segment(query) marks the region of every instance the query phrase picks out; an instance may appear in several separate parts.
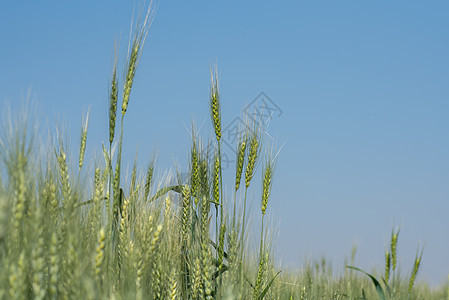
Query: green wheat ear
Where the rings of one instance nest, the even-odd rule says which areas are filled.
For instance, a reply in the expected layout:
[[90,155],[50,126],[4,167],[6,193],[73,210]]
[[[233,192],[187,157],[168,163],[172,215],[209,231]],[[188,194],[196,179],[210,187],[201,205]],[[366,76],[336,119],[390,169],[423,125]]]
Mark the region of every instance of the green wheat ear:
[[84,162],[84,158],[85,152],[86,147],[87,135],[89,120],[90,107],[89,107],[86,114],[84,115],[81,128],[80,141],[79,161],[79,170],[81,170]]
[[147,200],[150,193],[150,190],[153,182],[153,178],[155,165],[155,161],[153,159],[147,169],[147,171],[146,180],[144,188],[144,193],[145,201]]
[[219,94],[218,77],[218,73],[216,67],[215,68],[215,75],[211,73],[211,81],[210,104],[211,118],[212,120],[214,129],[217,141],[220,141],[221,137],[221,118],[220,105]]
[[269,157],[268,157],[264,167],[262,183],[262,199],[261,210],[263,215],[265,215],[269,197],[271,193],[272,181],[274,169],[274,161]]
[[191,176],[190,180],[191,190],[191,194],[193,198],[194,196],[195,205],[198,205],[199,197],[198,193],[199,187],[199,166],[198,147],[196,139],[193,133],[192,141],[191,154],[191,159],[190,164],[191,172],[190,170]]
[[388,283],[391,270],[391,254],[387,249],[385,252],[385,277],[384,275],[385,282],[387,282]]
[[69,175],[66,157],[66,155],[64,151],[61,146],[59,153],[58,155],[57,153],[57,158],[59,169],[59,175],[60,180],[63,199],[63,204],[65,208],[69,209],[70,212],[72,208],[68,205],[71,205],[71,188],[69,180]]
[[125,81],[123,91],[122,114],[122,119],[126,113],[130,97],[132,87],[137,68],[142,52],[143,47],[151,25],[153,17],[152,6],[150,3],[148,10],[144,19],[142,23],[137,22],[137,26],[139,29],[139,31],[135,32],[134,36],[132,40],[129,45],[128,50],[127,69],[125,75]]
[[237,150],[236,170],[235,187],[235,191],[239,190],[242,174],[243,172],[244,162],[246,151],[248,140],[247,134],[245,132],[240,138],[238,143]]
[[103,265],[105,253],[105,232],[103,228],[101,228],[99,232],[98,237],[96,252],[95,261],[95,275],[98,282],[101,282],[101,280]]
[[117,108],[118,94],[118,90],[117,69],[117,58],[115,58],[114,62],[114,66],[112,78],[111,83],[111,87],[109,99],[109,142],[111,146],[114,139],[116,123]]
[[260,132],[259,132],[257,127],[255,126],[252,131],[249,135],[249,142],[248,161],[246,170],[245,175],[245,183],[247,188],[248,188],[252,179],[254,175],[255,169],[257,164],[257,160],[260,154],[261,146],[261,137]]
[[392,271],[395,272],[397,264],[397,247],[398,239],[400,231],[400,229],[399,227],[395,233],[394,229],[393,228],[391,235],[390,247],[391,255],[392,267]]
[[409,295],[411,294],[416,278],[421,264],[422,258],[423,253],[424,249],[422,249],[420,255],[418,250],[417,250],[415,258],[413,267],[410,278],[409,283],[408,291]]

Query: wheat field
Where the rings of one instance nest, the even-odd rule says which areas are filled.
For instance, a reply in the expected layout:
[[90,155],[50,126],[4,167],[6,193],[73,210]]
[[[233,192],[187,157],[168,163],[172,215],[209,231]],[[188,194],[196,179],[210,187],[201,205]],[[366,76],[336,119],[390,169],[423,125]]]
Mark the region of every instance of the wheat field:
[[[51,137],[49,143],[41,143],[23,115],[15,116],[2,128],[0,182],[0,299],[449,299],[449,285],[432,289],[426,283],[416,282],[423,253],[418,251],[410,274],[402,273],[397,262],[398,227],[392,230],[390,244],[385,253],[385,266],[368,273],[354,266],[354,257],[348,258],[344,272],[335,272],[326,260],[307,262],[298,272],[276,267],[272,241],[269,237],[271,225],[265,217],[270,202],[277,200],[270,198],[276,159],[262,139],[260,129],[252,123],[239,138],[236,149],[235,180],[231,191],[224,191],[222,171],[222,142],[221,105],[218,70],[211,71],[210,94],[210,118],[215,138],[211,141],[201,138],[192,130],[191,148],[185,150],[190,159],[187,183],[166,184],[174,178],[165,178],[155,182],[156,160],[145,166],[134,164],[129,178],[124,177],[122,157],[123,129],[127,121],[127,107],[133,105],[132,92],[133,82],[154,12],[151,7],[137,20],[128,49],[125,75],[119,79],[116,56],[109,91],[109,107],[105,108],[109,116],[109,133],[107,145],[88,140],[89,111],[83,116],[78,153],[72,153],[63,135]],[[259,245],[252,248],[248,242],[248,203],[256,180],[261,180],[262,192],[256,211],[261,217]],[[103,155],[101,159],[85,157],[86,147],[98,148]],[[94,161],[94,167],[88,170],[84,161]]]

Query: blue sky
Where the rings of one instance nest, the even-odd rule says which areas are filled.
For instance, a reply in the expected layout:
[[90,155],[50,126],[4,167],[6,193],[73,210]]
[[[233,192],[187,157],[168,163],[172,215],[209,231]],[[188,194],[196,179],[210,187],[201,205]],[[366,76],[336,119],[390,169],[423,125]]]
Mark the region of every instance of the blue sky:
[[[229,125],[237,117],[243,117],[245,108],[262,91],[283,111],[274,115],[267,130],[277,148],[284,145],[278,159],[269,210],[278,233],[276,253],[279,260],[297,269],[306,256],[318,258],[324,255],[340,267],[354,244],[358,245],[356,264],[367,269],[382,267],[384,249],[393,225],[401,225],[399,257],[404,272],[409,273],[418,243],[425,246],[420,279],[436,284],[444,282],[449,272],[449,97],[449,34],[448,3],[444,1],[278,1],[161,1],[138,69],[125,122],[125,158],[131,164],[136,151],[144,167],[157,149],[160,169],[173,166],[174,161],[186,170],[190,139],[187,131],[193,119],[207,138],[210,126],[208,102],[210,66],[217,62],[220,80],[223,124]],[[30,92],[38,104],[40,118],[45,126],[64,121],[75,148],[78,143],[82,113],[90,104],[91,118],[88,139],[88,155],[100,157],[100,142],[108,138],[107,95],[113,60],[114,39],[121,39],[120,60],[124,58],[133,6],[131,1],[44,1],[8,1],[0,4],[0,107],[3,112],[7,101],[14,106]],[[253,214],[258,216],[258,201],[255,197]],[[231,178],[234,172],[231,167],[224,175]]]

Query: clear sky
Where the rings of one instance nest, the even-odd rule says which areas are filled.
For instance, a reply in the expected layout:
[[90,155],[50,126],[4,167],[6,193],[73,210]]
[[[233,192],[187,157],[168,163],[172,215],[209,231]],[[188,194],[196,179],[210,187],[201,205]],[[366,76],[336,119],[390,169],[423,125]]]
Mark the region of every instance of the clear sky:
[[[298,268],[306,256],[319,258],[324,255],[340,267],[354,244],[359,245],[355,264],[366,269],[383,268],[383,253],[393,224],[400,225],[399,259],[405,273],[410,271],[418,243],[425,246],[420,279],[436,284],[443,283],[449,272],[449,3],[444,1],[185,1],[160,0],[137,74],[125,122],[125,159],[130,164],[137,149],[140,162],[147,163],[156,149],[161,169],[172,166],[174,161],[186,170],[190,139],[187,130],[193,120],[205,129],[210,127],[208,102],[209,86],[209,67],[217,61],[220,80],[223,123],[225,128],[237,117],[244,117],[244,109],[263,91],[278,107],[267,130],[278,149],[286,142],[278,158],[269,212],[277,226],[277,258],[293,268]],[[7,102],[14,104],[25,98],[29,90],[38,104],[41,120],[52,127],[64,119],[74,145],[78,145],[82,112],[91,105],[91,120],[87,144],[89,154],[100,156],[101,142],[108,139],[107,97],[113,59],[114,39],[121,39],[120,58],[124,58],[133,6],[132,1],[4,1],[0,6],[0,98],[3,111]],[[258,215],[259,199],[254,199],[254,215]],[[234,170],[224,170],[226,177],[232,177]]]

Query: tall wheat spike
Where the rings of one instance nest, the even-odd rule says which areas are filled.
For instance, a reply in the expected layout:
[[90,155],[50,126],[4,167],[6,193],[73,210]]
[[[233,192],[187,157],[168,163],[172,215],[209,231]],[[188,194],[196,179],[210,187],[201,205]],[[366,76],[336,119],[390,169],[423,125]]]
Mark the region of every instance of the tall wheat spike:
[[217,141],[220,141],[221,137],[221,116],[219,96],[218,76],[218,72],[216,68],[215,69],[215,76],[214,76],[211,71],[211,83],[210,104],[211,118]]
[[419,253],[417,249],[413,267],[410,278],[409,283],[408,291],[409,295],[411,294],[416,278],[421,264],[423,252],[423,249],[419,255]]
[[263,182],[262,187],[262,202],[261,209],[263,217],[265,215],[269,197],[271,193],[272,181],[272,180],[274,169],[273,161],[268,156],[264,169],[262,181]]
[[147,200],[149,195],[153,180],[154,170],[155,164],[153,159],[148,167],[146,178],[144,194],[145,200]]
[[63,203],[68,212],[72,212],[71,192],[71,188],[69,180],[69,175],[66,157],[66,155],[64,151],[61,146],[59,154],[57,157],[59,168],[59,175],[61,185],[61,189],[63,198]]
[[385,273],[384,278],[387,283],[388,283],[391,270],[391,254],[389,250],[386,250],[385,253]]
[[236,170],[235,193],[239,189],[242,175],[243,171],[247,143],[248,139],[245,133],[239,139],[237,150]]
[[87,135],[89,120],[90,106],[87,111],[87,112],[83,118],[81,129],[80,140],[79,160],[79,170],[81,170],[84,162],[84,158],[85,152],[86,147]]
[[257,160],[259,156],[261,147],[261,138],[260,133],[259,133],[257,128],[254,128],[252,133],[250,135],[249,140],[250,144],[249,146],[248,161],[246,170],[245,175],[245,183],[247,188],[248,188],[252,179],[254,175],[255,169],[257,164]]
[[393,231],[392,229],[390,246],[391,252],[392,267],[393,273],[396,269],[397,263],[397,248],[398,238],[400,230],[400,227],[395,233],[393,228]]
[[145,41],[149,31],[154,15],[154,9],[151,1],[146,14],[146,15],[140,25],[140,17],[137,23],[139,29],[134,35],[132,42],[130,42],[128,49],[127,70],[125,76],[125,81],[123,91],[122,114],[122,119],[126,113],[133,83],[137,68],[142,52]]
[[191,188],[191,193],[193,198],[194,196],[195,205],[198,205],[199,197],[198,193],[199,187],[199,163],[198,150],[197,143],[195,137],[193,137],[193,139],[191,151],[191,184],[190,182]]
[[109,138],[110,148],[112,144],[114,139],[115,134],[116,120],[117,111],[118,93],[118,89],[117,66],[117,55],[115,55],[114,64],[109,97]]

